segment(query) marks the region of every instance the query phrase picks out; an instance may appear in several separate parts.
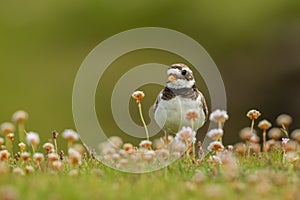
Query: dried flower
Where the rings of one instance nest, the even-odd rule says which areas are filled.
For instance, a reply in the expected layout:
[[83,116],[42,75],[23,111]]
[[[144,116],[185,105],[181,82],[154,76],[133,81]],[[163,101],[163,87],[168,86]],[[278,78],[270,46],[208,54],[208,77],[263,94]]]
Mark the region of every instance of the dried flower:
[[144,92],[142,91],[136,91],[132,94],[132,98],[135,100],[136,100],[137,103],[140,103],[140,100],[144,98],[145,96]]
[[224,147],[222,143],[217,141],[214,141],[209,144],[208,149],[210,152],[213,151],[217,153],[218,152],[224,150]]
[[29,132],[29,134],[28,132],[26,136],[26,140],[28,144],[28,145],[35,146],[39,144],[40,140],[39,135],[37,133],[33,132]]
[[293,121],[291,116],[286,114],[282,114],[278,116],[276,120],[276,123],[280,126],[284,125],[285,127],[289,126],[292,122]]
[[150,149],[152,144],[152,142],[148,140],[144,140],[140,142],[139,146],[146,149]]
[[263,130],[267,130],[268,129],[272,126],[271,123],[267,120],[263,120],[259,122],[258,127]]
[[228,117],[227,111],[218,109],[216,110],[210,114],[210,118],[209,116],[210,121],[213,121],[217,123],[221,122],[222,123],[226,121],[227,119],[228,121],[229,115]]
[[280,128],[274,127],[275,128],[271,128],[268,132],[268,137],[275,140],[280,140],[280,139],[282,136],[282,132]]
[[208,132],[207,135],[209,137],[213,140],[218,140],[222,138],[223,134],[223,129],[219,129],[219,128],[217,129],[213,129]]
[[12,123],[8,122],[3,122],[5,123],[2,123],[0,128],[1,128],[2,133],[5,135],[11,133],[15,131],[15,127]]
[[182,141],[183,142],[187,144],[194,143],[196,140],[196,132],[194,131],[189,127],[182,127],[182,129],[176,134],[175,139],[176,140]]
[[250,118],[252,120],[257,119],[260,115],[261,117],[261,113],[257,110],[253,109],[249,111],[248,110],[247,117]]
[[73,141],[77,141],[79,138],[78,134],[73,130],[71,129],[67,129],[62,133],[62,137],[67,140],[73,142]]

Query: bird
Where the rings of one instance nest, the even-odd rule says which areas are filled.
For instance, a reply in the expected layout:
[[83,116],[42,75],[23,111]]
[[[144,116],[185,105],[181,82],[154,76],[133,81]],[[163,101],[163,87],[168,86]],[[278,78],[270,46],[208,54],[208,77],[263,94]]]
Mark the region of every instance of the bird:
[[187,117],[187,112],[193,112],[197,114],[197,118],[193,124],[193,129],[196,131],[203,126],[208,117],[208,108],[205,99],[203,95],[199,90],[196,85],[192,70],[186,65],[182,63],[178,63],[176,64],[172,64],[167,70],[167,79],[166,86],[162,89],[158,95],[154,105],[154,118],[156,122],[159,126],[165,133],[167,139],[168,134],[175,134],[183,128],[181,127],[191,127],[191,121]]

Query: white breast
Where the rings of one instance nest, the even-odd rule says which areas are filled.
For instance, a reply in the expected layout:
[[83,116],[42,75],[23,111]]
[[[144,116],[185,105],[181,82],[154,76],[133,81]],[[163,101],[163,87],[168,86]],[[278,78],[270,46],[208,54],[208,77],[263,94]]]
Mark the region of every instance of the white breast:
[[196,130],[202,126],[204,124],[205,120],[205,116],[202,105],[201,101],[201,97],[199,94],[199,97],[195,100],[184,98],[178,96],[168,101],[161,99],[158,104],[154,114],[154,117],[158,125],[169,133],[177,133],[183,126],[187,126],[191,127],[191,121],[186,119],[186,115],[187,111],[192,110],[194,110],[200,114],[200,117],[195,121],[194,125],[194,129]]

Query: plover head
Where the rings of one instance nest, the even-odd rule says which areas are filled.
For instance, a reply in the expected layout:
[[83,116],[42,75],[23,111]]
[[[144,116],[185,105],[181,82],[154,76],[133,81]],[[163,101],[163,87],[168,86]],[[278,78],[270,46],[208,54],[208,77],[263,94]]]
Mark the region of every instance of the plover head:
[[178,63],[180,64],[173,64],[168,68],[167,72],[168,78],[167,83],[167,87],[171,89],[177,89],[188,88],[192,88],[195,83],[195,82],[192,71],[189,68],[189,67],[184,64]]

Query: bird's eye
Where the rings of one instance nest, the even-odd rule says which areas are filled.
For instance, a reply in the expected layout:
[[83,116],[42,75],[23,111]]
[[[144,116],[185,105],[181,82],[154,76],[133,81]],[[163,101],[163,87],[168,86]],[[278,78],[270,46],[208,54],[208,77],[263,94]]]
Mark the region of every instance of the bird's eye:
[[187,71],[185,70],[184,69],[181,73],[182,75],[186,75]]

